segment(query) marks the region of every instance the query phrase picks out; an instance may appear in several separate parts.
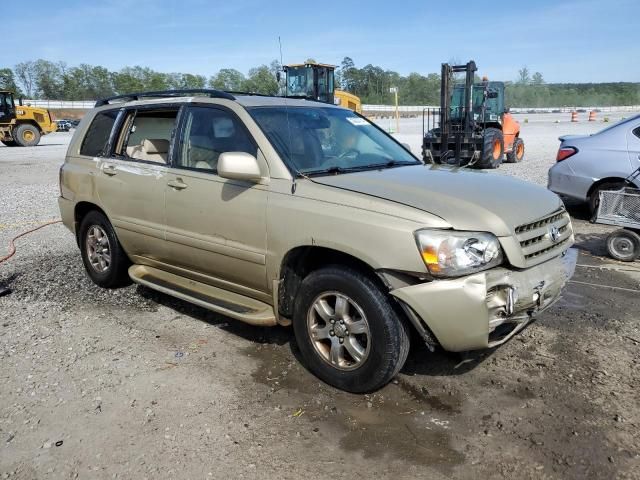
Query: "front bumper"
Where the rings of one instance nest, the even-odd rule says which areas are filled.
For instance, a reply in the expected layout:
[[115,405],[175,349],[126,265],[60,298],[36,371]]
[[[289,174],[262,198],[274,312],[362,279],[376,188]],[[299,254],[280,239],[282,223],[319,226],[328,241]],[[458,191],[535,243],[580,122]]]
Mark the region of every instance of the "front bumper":
[[448,280],[439,280],[395,289],[390,292],[415,314],[413,321],[421,321],[428,327],[444,350],[461,351],[489,348],[503,343],[525,327],[535,315],[552,305],[560,296],[562,289],[574,273],[578,250],[569,249],[562,255],[530,268],[522,270],[514,270],[506,268],[496,268],[466,277]]

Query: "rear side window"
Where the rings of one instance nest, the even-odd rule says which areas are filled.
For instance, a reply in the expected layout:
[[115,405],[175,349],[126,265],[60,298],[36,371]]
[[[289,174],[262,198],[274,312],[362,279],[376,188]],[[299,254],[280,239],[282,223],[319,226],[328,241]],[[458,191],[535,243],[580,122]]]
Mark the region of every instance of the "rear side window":
[[637,128],[633,130],[634,135],[639,138],[640,138],[640,127],[637,127]]
[[93,157],[104,155],[111,131],[118,115],[118,110],[109,110],[96,115],[88,129],[81,146],[79,154]]

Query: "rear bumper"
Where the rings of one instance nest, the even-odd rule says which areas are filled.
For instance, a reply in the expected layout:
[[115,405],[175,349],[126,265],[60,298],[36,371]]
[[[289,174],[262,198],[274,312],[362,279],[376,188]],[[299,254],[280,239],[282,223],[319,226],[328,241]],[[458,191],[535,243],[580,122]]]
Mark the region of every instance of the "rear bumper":
[[582,201],[586,201],[588,192],[594,182],[593,178],[577,175],[571,167],[571,159],[568,159],[555,164],[548,170],[548,189],[556,194]]
[[58,203],[61,216],[62,222],[71,232],[75,234],[75,215],[74,211],[75,207],[75,203],[74,202],[63,197],[58,197]]
[[429,328],[443,348],[450,351],[464,351],[494,347],[506,341],[526,326],[534,317],[558,300],[564,286],[573,274],[577,258],[577,250],[570,249],[562,255],[536,266],[523,270],[499,268],[457,279],[435,281],[404,287],[391,291],[393,295],[409,307],[424,324]]

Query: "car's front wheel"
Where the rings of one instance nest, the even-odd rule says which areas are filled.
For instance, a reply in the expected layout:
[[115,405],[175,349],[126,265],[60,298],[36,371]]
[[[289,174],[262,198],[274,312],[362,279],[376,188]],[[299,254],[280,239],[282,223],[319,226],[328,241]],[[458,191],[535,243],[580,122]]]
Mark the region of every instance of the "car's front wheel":
[[94,283],[103,288],[113,288],[129,284],[128,268],[131,264],[116,236],[114,229],[105,215],[95,210],[88,213],[81,222],[79,230],[79,244],[84,265],[87,273]]
[[409,349],[409,331],[405,321],[398,313],[388,296],[366,275],[356,270],[340,266],[329,266],[310,273],[302,282],[296,302],[293,323],[296,340],[304,360],[310,371],[328,384],[349,392],[360,393],[374,391],[388,383],[399,371],[405,363]]

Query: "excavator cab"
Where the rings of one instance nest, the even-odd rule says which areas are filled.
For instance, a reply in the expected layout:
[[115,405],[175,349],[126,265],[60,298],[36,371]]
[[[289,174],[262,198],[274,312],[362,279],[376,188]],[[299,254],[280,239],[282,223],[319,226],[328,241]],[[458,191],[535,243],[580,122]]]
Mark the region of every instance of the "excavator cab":
[[286,75],[286,96],[291,97],[297,97],[310,98],[319,101],[332,104],[334,103],[334,74],[335,66],[326,64],[312,63],[288,65],[283,67]]

